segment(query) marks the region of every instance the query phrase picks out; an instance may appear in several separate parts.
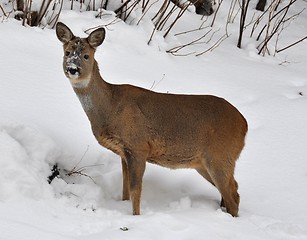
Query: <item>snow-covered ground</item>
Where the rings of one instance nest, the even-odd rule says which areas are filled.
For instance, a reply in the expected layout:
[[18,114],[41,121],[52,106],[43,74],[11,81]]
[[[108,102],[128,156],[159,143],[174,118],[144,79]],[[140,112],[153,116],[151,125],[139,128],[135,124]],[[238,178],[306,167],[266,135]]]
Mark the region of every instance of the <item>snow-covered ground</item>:
[[[307,41],[274,56],[257,56],[256,41],[245,32],[242,50],[236,47],[238,32],[238,18],[227,27],[231,35],[218,48],[199,57],[191,56],[175,57],[164,52],[181,41],[188,40],[188,36],[170,36],[165,40],[157,33],[148,47],[147,42],[151,33],[151,25],[147,18],[139,25],[118,22],[107,27],[107,36],[103,45],[98,48],[96,55],[102,76],[108,81],[114,83],[129,83],[162,92],[197,94],[214,94],[225,98],[236,106],[248,120],[249,128],[245,149],[237,163],[236,172],[241,198],[239,217],[234,219],[219,208],[219,194],[214,188],[193,170],[171,170],[148,164],[145,172],[140,216],[132,216],[131,202],[121,202],[121,167],[119,157],[98,145],[92,135],[89,122],[80,104],[62,70],[62,45],[55,36],[55,30],[23,27],[15,19],[1,19],[0,27],[0,104],[0,218],[1,240],[56,239],[60,240],[75,239],[224,239],[307,239],[307,67]],[[83,31],[91,27],[109,23],[115,18],[111,15],[106,15],[101,19],[95,18],[96,12],[80,12],[64,10],[59,18],[72,29],[76,35],[87,36]],[[305,10],[284,32],[279,44],[285,46],[306,35],[307,12]],[[179,21],[173,31],[181,31],[201,25],[200,17],[188,11],[185,17]],[[56,163],[63,169],[76,172],[69,177],[62,171],[63,178],[54,179],[49,185],[46,178],[51,174],[50,168]],[[223,25],[228,10],[225,6],[216,20],[216,25]],[[206,44],[192,46],[187,51],[204,51]],[[307,3],[303,1],[291,11],[296,12]]]

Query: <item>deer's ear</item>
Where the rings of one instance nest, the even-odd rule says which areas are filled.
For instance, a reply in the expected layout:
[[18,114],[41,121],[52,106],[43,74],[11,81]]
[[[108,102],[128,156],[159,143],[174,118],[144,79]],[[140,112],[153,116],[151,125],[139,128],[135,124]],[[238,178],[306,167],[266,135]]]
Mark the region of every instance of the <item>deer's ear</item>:
[[94,48],[98,48],[97,47],[102,44],[105,38],[105,29],[103,28],[99,28],[97,29],[90,34],[87,39],[88,43]]
[[64,23],[60,22],[58,22],[56,26],[56,34],[59,40],[64,44],[65,44],[71,40],[74,36],[72,32]]

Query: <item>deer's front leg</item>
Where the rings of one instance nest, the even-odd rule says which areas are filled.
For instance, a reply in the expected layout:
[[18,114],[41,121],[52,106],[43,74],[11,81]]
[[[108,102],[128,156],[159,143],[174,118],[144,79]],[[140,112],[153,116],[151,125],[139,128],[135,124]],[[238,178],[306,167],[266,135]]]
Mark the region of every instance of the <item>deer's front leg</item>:
[[133,211],[133,215],[140,215],[140,203],[142,187],[142,179],[144,174],[146,163],[145,158],[142,158],[138,156],[134,156],[133,154],[128,151],[125,151],[126,158],[127,162],[128,171],[129,185],[130,195],[132,202]]
[[122,157],[122,178],[123,182],[122,199],[123,201],[128,200],[130,200],[130,196],[129,181],[128,167],[126,159],[123,159]]

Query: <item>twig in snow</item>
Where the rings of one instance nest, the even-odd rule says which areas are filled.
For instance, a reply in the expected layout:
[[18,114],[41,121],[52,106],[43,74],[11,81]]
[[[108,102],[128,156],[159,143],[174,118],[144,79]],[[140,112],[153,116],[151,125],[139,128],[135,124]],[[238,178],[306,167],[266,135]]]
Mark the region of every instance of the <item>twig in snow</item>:
[[89,32],[93,31],[95,29],[102,27],[104,27],[108,29],[109,26],[117,23],[121,21],[120,19],[116,18],[110,22],[106,24],[101,25],[89,28],[88,29],[84,31],[84,33],[89,34]]
[[75,167],[71,170],[65,170],[64,168],[65,174],[65,175],[70,177],[71,176],[77,175],[78,176],[84,176],[90,178],[93,182],[93,183],[97,184],[96,183],[92,177],[85,173],[83,171],[87,169],[87,168],[99,166],[97,165],[89,165],[91,166],[87,166],[81,167],[77,169]]
[[283,51],[294,46],[295,45],[305,40],[306,38],[307,40],[307,36],[306,36],[301,39],[297,41],[296,42],[289,45],[281,49],[275,51],[278,53]]
[[186,44],[184,44],[180,46],[174,47],[168,50],[167,49],[167,53],[175,54],[176,53],[184,48],[188,46],[194,45],[198,43],[199,43],[199,41],[206,37],[212,30],[211,28],[208,32],[207,32],[202,36],[197,39],[193,40],[190,42]]
[[218,41],[205,51],[202,52],[198,54],[196,54],[196,56],[200,56],[210,51],[212,51],[218,47],[223,41],[229,37],[229,35],[225,34],[220,38],[219,37]]
[[152,90],[161,83],[161,81],[165,78],[165,74],[163,74],[163,76],[156,84],[156,82],[155,80],[150,88],[150,90]]
[[78,176],[84,176],[90,178],[96,185],[96,183],[92,177],[85,173],[84,172],[86,169],[102,165],[104,164],[86,165],[88,166],[78,167],[78,166],[84,158],[89,149],[89,147],[88,145],[86,150],[77,164],[70,170],[68,170],[64,169],[65,173],[65,175],[70,177],[71,176],[77,175]]

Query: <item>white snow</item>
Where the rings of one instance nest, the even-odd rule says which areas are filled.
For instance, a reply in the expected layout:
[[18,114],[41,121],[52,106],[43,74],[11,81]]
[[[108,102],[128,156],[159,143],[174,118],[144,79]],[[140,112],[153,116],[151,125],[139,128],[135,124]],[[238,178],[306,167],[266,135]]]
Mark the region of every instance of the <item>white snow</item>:
[[[77,239],[212,239],[216,240],[291,239],[300,240],[307,239],[307,78],[307,41],[303,42],[275,56],[258,56],[254,38],[249,38],[249,31],[244,34],[242,50],[236,47],[238,32],[238,18],[227,27],[231,35],[215,50],[198,57],[191,55],[177,58],[164,51],[189,40],[188,35],[180,36],[169,35],[165,40],[162,33],[157,33],[148,47],[152,24],[146,18],[138,25],[119,22],[108,26],[105,42],[97,49],[96,56],[102,76],[111,83],[128,83],[162,92],[194,94],[212,94],[226,98],[242,112],[250,125],[245,147],[237,164],[236,173],[241,199],[239,218],[233,218],[219,208],[220,195],[215,189],[193,170],[171,170],[148,164],[144,177],[140,216],[132,216],[131,201],[121,202],[121,165],[119,157],[98,145],[92,134],[89,122],[80,103],[62,69],[63,49],[53,29],[24,27],[12,18],[2,18],[0,25],[1,70],[0,105],[0,212],[1,240],[30,239],[60,240]],[[86,37],[84,30],[114,21],[114,14],[103,15],[102,19],[95,18],[96,12],[80,12],[63,10],[60,20],[69,26],[77,36]],[[303,11],[285,30],[278,44],[285,46],[306,35],[307,12]],[[173,29],[174,34],[202,24],[200,18],[191,11]],[[55,162],[60,166],[63,178],[54,179],[49,185],[47,179]],[[226,3],[216,21],[216,25],[222,27],[229,8]],[[199,52],[206,50],[210,43],[186,48],[186,53],[194,51]],[[304,1],[292,9],[293,13],[298,12]]]

